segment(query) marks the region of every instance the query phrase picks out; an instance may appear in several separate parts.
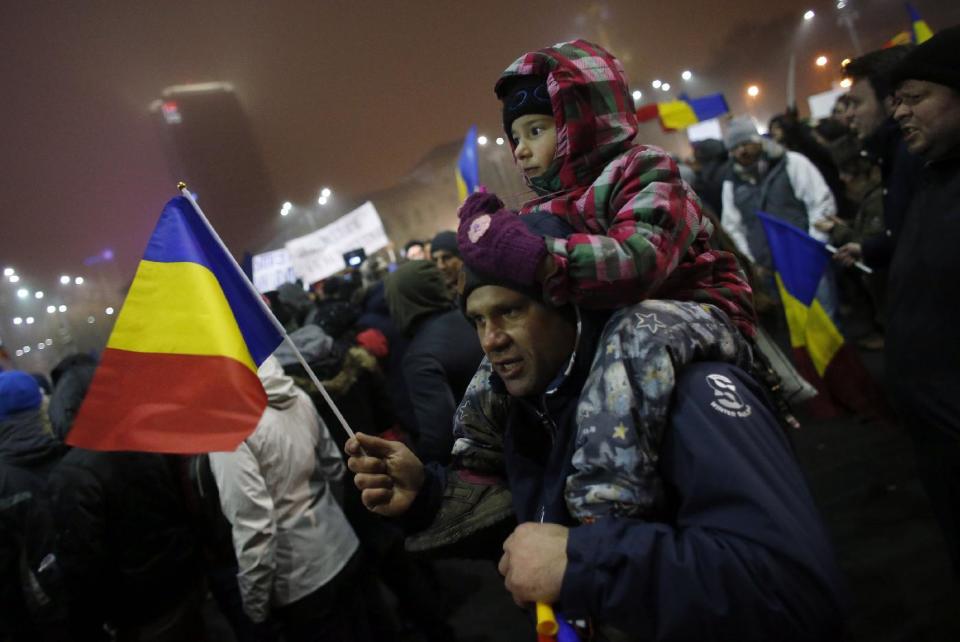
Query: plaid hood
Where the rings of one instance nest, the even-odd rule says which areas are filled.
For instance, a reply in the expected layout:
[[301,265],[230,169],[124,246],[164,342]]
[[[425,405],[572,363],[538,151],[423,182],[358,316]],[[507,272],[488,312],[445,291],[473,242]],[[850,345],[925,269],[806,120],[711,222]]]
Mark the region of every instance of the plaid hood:
[[[543,195],[590,185],[613,159],[630,149],[637,132],[637,122],[623,67],[615,57],[600,47],[583,40],[576,40],[524,54],[504,71],[495,87],[498,98],[503,98],[515,78],[526,76],[545,76],[557,130],[557,150],[554,162],[546,173],[527,181],[538,194]],[[514,148],[510,132],[505,133]]]

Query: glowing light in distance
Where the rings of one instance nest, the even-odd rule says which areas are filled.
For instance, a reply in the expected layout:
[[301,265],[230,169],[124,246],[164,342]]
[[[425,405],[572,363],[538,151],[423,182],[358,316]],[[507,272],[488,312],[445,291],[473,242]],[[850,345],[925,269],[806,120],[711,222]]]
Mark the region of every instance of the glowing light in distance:
[[13,324],[16,325],[20,325],[23,323],[23,319],[20,317],[15,317],[13,320]]
[[74,283],[77,285],[82,285],[84,282],[84,278],[80,276],[79,276],[74,279]]
[[20,279],[19,275],[13,274],[8,277],[9,282],[12,283],[17,283]]
[[752,85],[747,88],[746,93],[751,97],[756,97],[759,95],[760,91],[759,87],[756,85]]
[[662,91],[666,92],[670,90],[671,86],[669,83],[663,83],[661,86]]
[[848,88],[852,86],[852,79],[848,78],[845,78],[841,80],[840,85],[842,88]]
[[332,192],[330,188],[325,187],[321,189],[320,195],[325,198],[329,198],[332,194]]
[[17,290],[17,296],[22,299],[27,297],[29,296],[29,292],[26,288],[21,288]]
[[59,312],[66,312],[67,310],[67,306],[62,304],[58,307]]
[[505,143],[505,141],[503,137],[497,137],[495,140],[496,145],[501,146]]
[[60,283],[65,285],[70,283],[71,281],[71,277],[67,275],[62,275],[60,278]]
[[828,62],[828,58],[826,56],[820,55],[822,56],[817,57],[815,63],[817,66],[822,67],[826,66]]
[[686,70],[682,72],[681,76],[684,81],[688,81],[692,79],[692,72],[688,70]]
[[477,139],[477,143],[482,146],[487,144],[488,142],[488,138],[484,135],[480,135]]
[[109,315],[113,315],[115,310],[114,309],[113,307],[107,307],[105,310],[105,314]]
[[655,79],[651,84],[654,89],[658,89],[661,87],[662,83],[659,79]]
[[44,292],[42,291],[37,291],[34,293],[34,297],[37,299],[42,299],[44,296]]
[[56,306],[52,305],[48,305],[46,309],[47,312],[52,314],[56,312]]
[[29,325],[34,323],[35,321],[34,317],[30,316],[25,319],[26,324],[28,324]]
[[632,97],[635,102],[639,102],[641,100],[642,96],[642,92],[639,90],[634,90],[632,93]]
[[815,17],[815,13],[813,10],[809,10],[804,13],[803,18],[805,21],[809,21],[813,19]]
[[328,197],[322,196],[321,195],[318,199],[318,204],[322,206],[326,205],[328,201]]
[[11,267],[8,267],[4,269],[3,276],[7,277],[11,276],[15,274],[15,270]]

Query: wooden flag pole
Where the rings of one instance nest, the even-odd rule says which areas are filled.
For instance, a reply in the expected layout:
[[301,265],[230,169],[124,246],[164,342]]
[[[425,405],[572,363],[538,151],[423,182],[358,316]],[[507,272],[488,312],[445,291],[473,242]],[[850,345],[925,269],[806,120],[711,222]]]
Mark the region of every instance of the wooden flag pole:
[[[335,403],[284,328],[264,301],[261,295],[246,275],[234,260],[234,265],[239,273],[243,276],[243,281],[267,317],[272,322],[287,344],[293,351],[301,365],[334,414],[349,437],[355,437],[355,433],[348,423]],[[186,184],[182,181],[177,184],[178,190],[190,203],[201,220],[227,256],[233,260],[233,256],[215,230],[189,191]]]

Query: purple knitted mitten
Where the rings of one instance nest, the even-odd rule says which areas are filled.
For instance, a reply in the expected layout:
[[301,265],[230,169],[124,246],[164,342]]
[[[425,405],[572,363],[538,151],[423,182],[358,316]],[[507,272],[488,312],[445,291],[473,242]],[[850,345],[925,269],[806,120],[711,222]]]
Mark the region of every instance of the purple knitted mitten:
[[475,193],[465,201],[459,212],[458,244],[462,258],[470,268],[487,275],[525,285],[534,285],[538,267],[547,254],[544,238],[531,232],[516,213],[504,208],[504,204],[493,193]]

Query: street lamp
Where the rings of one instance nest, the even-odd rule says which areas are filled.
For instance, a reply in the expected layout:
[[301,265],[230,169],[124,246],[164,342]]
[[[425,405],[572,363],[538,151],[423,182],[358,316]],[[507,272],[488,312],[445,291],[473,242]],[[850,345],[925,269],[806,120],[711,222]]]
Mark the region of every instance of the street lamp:
[[4,270],[3,275],[4,277],[8,277],[13,275],[16,273],[15,272],[14,268],[10,267],[6,267]]
[[497,137],[495,140],[496,145],[501,146],[505,143],[505,141],[503,137]]
[[113,315],[115,310],[114,309],[113,307],[107,307],[105,310],[105,314],[109,315]]
[[71,277],[67,275],[62,275],[60,278],[60,283],[66,285],[68,285],[71,281]]
[[659,79],[655,79],[651,84],[654,89],[658,89],[661,87],[662,83]]
[[670,90],[671,86],[669,83],[665,82],[666,83],[662,83],[661,87],[662,91],[666,92]]
[[681,76],[684,81],[688,81],[692,79],[692,72],[688,70],[686,70],[682,72]]
[[486,145],[488,142],[488,138],[484,135],[480,135],[477,139],[477,143],[482,146]]
[[48,305],[46,309],[47,313],[48,313],[52,314],[56,312],[56,306],[52,305]]
[[850,78],[845,78],[840,81],[840,87],[841,87],[846,89],[851,87],[852,85],[852,79]]
[[826,66],[828,62],[828,58],[826,56],[822,55],[816,58],[815,63],[818,67],[824,67]]
[[43,299],[44,295],[44,292],[42,291],[37,291],[34,293],[34,297],[37,299]]
[[7,277],[9,282],[12,283],[17,283],[20,279],[19,275],[13,274],[12,274]]
[[17,296],[22,299],[27,298],[29,295],[29,291],[25,288],[21,288],[17,290]]
[[66,312],[67,310],[67,306],[63,304],[60,304],[58,308],[59,312]]
[[805,12],[803,16],[803,20],[808,21],[812,20],[815,16],[815,12],[813,10],[809,10]]
[[33,324],[35,321],[34,317],[30,316],[29,316],[25,319],[25,323],[28,325]]
[[20,317],[14,317],[13,322],[14,325],[20,325],[23,323],[23,319]]
[[332,192],[330,188],[325,187],[321,189],[321,191],[320,195],[323,197],[328,198],[332,195]]
[[281,216],[288,216],[291,211],[293,206],[291,202],[288,201],[283,203],[280,212]]
[[74,284],[78,285],[82,285],[84,282],[84,278],[80,276],[76,276],[74,280]]
[[759,87],[756,85],[750,85],[746,90],[747,95],[752,98],[756,98],[759,95],[760,91]]

